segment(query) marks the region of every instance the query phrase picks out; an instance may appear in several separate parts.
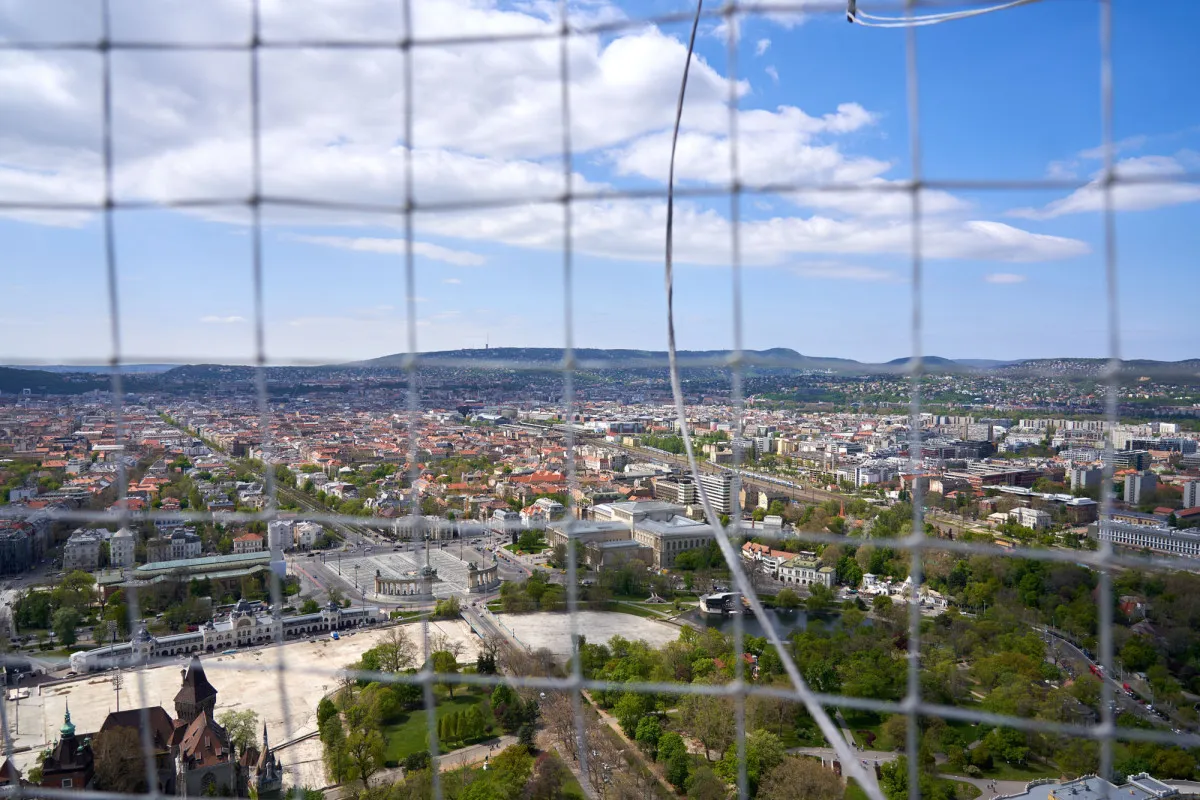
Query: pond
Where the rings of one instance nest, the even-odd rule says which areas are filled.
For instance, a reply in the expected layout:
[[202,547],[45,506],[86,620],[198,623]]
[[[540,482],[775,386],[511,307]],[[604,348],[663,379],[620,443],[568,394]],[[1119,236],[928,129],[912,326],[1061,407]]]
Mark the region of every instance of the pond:
[[[781,639],[786,639],[794,630],[805,630],[810,622],[806,610],[780,611],[766,608],[766,614],[774,629]],[[696,626],[714,628],[727,635],[732,636],[734,631],[734,618],[730,616],[704,614],[695,609],[684,614],[680,619]],[[750,612],[743,616],[743,628],[745,635],[760,637],[765,636],[765,631],[759,620]],[[823,626],[836,625],[841,621],[837,613],[813,618],[813,624]]]

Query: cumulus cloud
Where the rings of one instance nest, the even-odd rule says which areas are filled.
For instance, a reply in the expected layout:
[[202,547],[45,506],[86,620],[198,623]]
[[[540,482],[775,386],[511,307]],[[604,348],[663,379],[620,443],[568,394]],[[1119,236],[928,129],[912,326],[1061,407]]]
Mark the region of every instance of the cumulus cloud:
[[777,84],[779,81],[779,75],[777,69],[773,66],[767,66],[764,71]]
[[1026,276],[1020,274],[1010,273],[991,273],[984,276],[985,282],[993,284],[1014,284],[1021,283],[1026,281]]
[[241,323],[245,321],[244,317],[235,315],[224,316],[216,315],[207,315],[200,318],[200,322],[206,324],[232,324]]
[[[561,248],[562,142],[559,40],[515,39],[500,46],[425,46],[414,60],[413,141],[403,142],[403,60],[399,52],[346,49],[264,50],[261,54],[261,185],[264,196],[305,201],[264,207],[264,222],[348,227],[398,225],[410,162],[417,205],[444,209],[420,216],[420,231],[460,241],[545,249]],[[740,179],[751,184],[863,183],[879,192],[808,192],[783,195],[785,212],[743,222],[747,264],[782,265],[800,256],[908,252],[910,198],[885,159],[853,152],[848,142],[877,123],[877,114],[849,100],[832,109],[744,108],[738,111]],[[245,199],[253,192],[249,93],[244,53],[127,52],[113,58],[115,194],[123,200]],[[570,176],[575,192],[616,191],[628,177],[664,181],[684,42],[650,25],[614,35],[570,37],[571,143],[579,160],[597,168]],[[96,203],[103,199],[104,179],[100,154],[99,72],[94,53],[0,52],[0,199]],[[946,192],[925,192],[925,246],[928,257],[1032,261],[1067,258],[1087,251],[1084,243],[974,218],[969,204]],[[693,56],[679,149],[678,177],[684,182],[728,183],[727,78],[700,56]],[[655,262],[661,258],[665,205],[659,200],[577,202],[574,243],[581,253]],[[263,34],[269,38],[348,38],[404,34],[396,3],[305,0],[299,5],[272,0],[262,3]],[[413,36],[446,37],[557,32],[557,12],[538,0],[505,7],[475,0],[431,0],[413,5]],[[249,28],[244,3],[219,0],[209,3],[171,3],[171,14],[119,14],[114,24],[122,38],[243,41]],[[729,238],[728,219],[714,210],[684,205],[680,210],[680,254],[688,263],[722,263]],[[35,3],[17,6],[9,23],[19,33],[72,30],[81,40],[97,34],[86,20],[60,22]],[[401,239],[325,235],[307,238],[313,244],[365,252],[403,253]],[[478,253],[421,242],[415,248],[424,257],[463,267],[485,263]],[[9,213],[37,224],[82,224],[87,214]],[[570,13],[602,20],[617,12],[602,0],[577,0]],[[184,212],[244,225],[245,211],[207,208]],[[458,213],[445,208],[496,201],[531,201]],[[742,80],[732,88],[746,105],[750,86]],[[331,211],[319,203],[353,204],[355,210]],[[787,27],[802,19],[788,13],[773,20]]]
[[445,278],[442,282],[446,284],[453,285],[460,285],[462,282],[462,280],[458,278]]
[[[1159,182],[1115,184],[1112,190],[1113,207],[1119,211],[1141,211],[1200,201],[1200,186],[1189,183],[1171,183],[1170,178],[1186,174],[1187,170],[1178,158],[1169,156],[1142,156],[1121,160],[1114,167],[1117,178],[1163,179]],[[1041,208],[1017,208],[1008,213],[1014,217],[1037,220],[1046,220],[1072,214],[1099,211],[1104,208],[1105,192],[1101,175],[1096,175],[1091,182],[1065,197],[1054,201]]]
[[768,38],[762,38],[757,41],[755,51],[756,56],[763,56],[771,46],[771,40]]

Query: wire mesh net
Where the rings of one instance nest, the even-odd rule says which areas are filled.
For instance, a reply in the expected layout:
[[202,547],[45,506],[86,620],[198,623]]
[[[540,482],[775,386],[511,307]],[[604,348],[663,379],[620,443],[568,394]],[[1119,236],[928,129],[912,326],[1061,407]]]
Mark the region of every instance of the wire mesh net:
[[[555,206],[561,211],[562,357],[561,363],[438,358],[437,368],[541,371],[561,375],[561,399],[570,521],[573,517],[577,476],[574,377],[579,370],[613,368],[615,364],[579,358],[575,353],[573,207],[585,202],[675,197],[728,200],[732,357],[688,360],[688,366],[728,369],[737,440],[743,439],[744,375],[749,367],[788,366],[765,355],[743,352],[741,204],[746,197],[800,192],[901,194],[910,206],[911,307],[910,474],[921,476],[923,281],[922,200],[929,190],[981,190],[1080,189],[1085,183],[1059,180],[928,179],[923,175],[916,30],[909,26],[905,38],[910,180],[891,182],[788,182],[756,184],[739,179],[737,36],[727,36],[728,181],[652,188],[575,187],[571,105],[571,41],[578,37],[610,35],[651,25],[693,25],[703,20],[736,28],[743,17],[769,13],[844,14],[845,2],[730,2],[640,18],[590,21],[561,3],[558,22],[525,30],[422,37],[413,27],[415,0],[399,2],[400,35],[372,37],[285,37],[264,33],[258,0],[249,3],[249,36],[204,43],[121,38],[112,34],[109,1],[96,3],[101,33],[96,39],[0,41],[0,50],[98,53],[102,94],[103,197],[93,202],[8,198],[0,201],[0,211],[102,214],[111,365],[171,360],[170,354],[130,353],[122,335],[121,319],[139,312],[121,301],[116,214],[161,209],[239,208],[249,217],[256,404],[261,448],[269,452],[272,423],[267,374],[270,365],[325,364],[325,359],[272,359],[266,337],[263,226],[267,210],[377,214],[402,221],[404,247],[401,255],[406,311],[406,430],[411,517],[386,523],[306,508],[286,518],[361,529],[365,525],[417,543],[425,539],[417,484],[423,359],[417,325],[415,226],[418,217],[516,207]],[[906,691],[901,702],[814,692],[807,686],[767,618],[730,540],[743,534],[735,487],[731,522],[723,528],[711,505],[688,441],[689,467],[735,583],[775,641],[792,685],[787,689],[748,682],[738,657],[733,681],[719,684],[617,683],[586,678],[578,654],[580,601],[575,548],[569,548],[566,587],[574,655],[560,675],[436,674],[430,655],[431,632],[427,617],[421,624],[422,667],[414,673],[364,672],[348,676],[368,681],[415,684],[423,692],[429,750],[439,759],[436,683],[528,688],[570,702],[574,720],[574,754],[584,775],[595,768],[582,692],[607,690],[734,699],[739,797],[750,796],[746,766],[746,701],[758,695],[804,702],[851,776],[874,798],[882,795],[828,715],[828,709],[855,709],[908,716],[906,753],[918,752],[921,719],[935,717],[1094,740],[1100,743],[1100,774],[1112,773],[1114,741],[1200,742],[1197,737],[1115,725],[1111,685],[1104,681],[1097,723],[1073,724],[1010,716],[931,702],[921,693],[921,590],[923,554],[938,551],[1086,565],[1099,573],[1099,663],[1110,670],[1113,662],[1112,614],[1113,568],[1177,569],[1198,567],[1195,559],[1117,552],[1103,539],[1097,551],[1070,551],[933,539],[926,535],[921,480],[914,481],[912,534],[893,543],[909,553],[911,585],[908,621]],[[475,198],[418,198],[414,163],[419,112],[414,106],[414,72],[423,52],[436,48],[495,47],[530,41],[558,42],[557,72],[561,95],[561,186]],[[401,60],[403,147],[402,199],[394,204],[264,190],[262,162],[263,53],[324,50],[399,54]],[[113,58],[123,52],[233,53],[247,55],[251,151],[249,192],[240,196],[189,196],[154,201],[118,196],[115,185]],[[1152,176],[1117,173],[1114,162],[1110,0],[1076,3],[1076,14],[1100,14],[1101,113],[1104,268],[1108,331],[1107,422],[1116,425],[1120,350],[1113,192],[1120,183],[1195,182],[1197,175]],[[54,511],[54,520],[124,525],[161,519],[234,524],[280,520],[277,480],[269,464],[263,473],[267,501],[261,511],[132,511],[126,501],[110,512]],[[288,685],[346,679],[345,669],[289,660],[283,647],[264,650],[259,663],[235,668],[273,675],[289,742],[292,738]],[[140,727],[148,798],[161,796],[148,709],[142,708]],[[121,442],[125,392],[121,370],[111,371],[111,410]],[[1102,519],[1112,517],[1112,432],[1106,435]],[[936,13],[952,4],[911,0],[891,7],[898,14]],[[80,789],[12,786],[10,792],[47,797],[78,795]],[[687,436],[687,414],[673,357],[671,367],[679,426]],[[818,544],[847,543],[848,536],[798,531],[798,540]],[[733,616],[734,653],[743,653],[745,632],[742,615]],[[135,586],[127,593],[131,633],[141,618]],[[270,597],[276,616],[283,600],[279,575],[271,572]],[[909,796],[920,796],[918,760],[909,759]],[[461,521],[460,537],[493,530],[492,524]],[[6,704],[2,706],[6,753],[14,753]],[[143,669],[124,676],[146,697]],[[439,770],[431,772],[433,796],[445,795]],[[205,663],[217,678],[230,666],[217,659]],[[633,359],[617,366],[632,368],[665,366]],[[954,8],[981,8],[991,4],[955,2]],[[122,472],[116,482],[124,502],[127,484]],[[687,101],[681,86],[677,119]],[[668,262],[667,292],[674,288]],[[283,645],[282,624],[273,635]]]

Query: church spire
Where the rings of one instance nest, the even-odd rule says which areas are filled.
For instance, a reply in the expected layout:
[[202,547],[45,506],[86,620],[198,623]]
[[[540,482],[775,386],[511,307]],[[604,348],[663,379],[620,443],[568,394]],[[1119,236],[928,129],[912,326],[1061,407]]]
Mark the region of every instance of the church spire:
[[71,720],[69,709],[69,702],[67,702],[64,718],[64,724],[60,727],[60,732],[63,737],[71,737],[75,735],[75,727]]

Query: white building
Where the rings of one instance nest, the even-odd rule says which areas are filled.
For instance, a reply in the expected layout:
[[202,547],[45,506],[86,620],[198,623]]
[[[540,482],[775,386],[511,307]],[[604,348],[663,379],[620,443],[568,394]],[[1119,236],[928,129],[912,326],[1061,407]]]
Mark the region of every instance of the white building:
[[323,527],[319,524],[314,522],[307,521],[298,523],[294,526],[293,539],[295,546],[306,549],[312,548],[315,544],[317,540],[323,533]]
[[113,534],[109,542],[110,548],[109,561],[112,568],[126,568],[133,567],[135,563],[135,536],[129,529],[123,527]]
[[1051,515],[1047,512],[1041,510],[1025,507],[1018,507],[1011,512],[1011,517],[1013,521],[1022,526],[1036,530],[1042,530],[1050,527],[1051,521]]
[[829,587],[833,587],[835,571],[832,567],[822,567],[815,558],[802,555],[798,555],[779,566],[778,579],[785,584],[805,586],[819,584]]
[[79,529],[73,532],[64,546],[63,555],[63,572],[76,570],[93,571],[99,568],[100,554],[100,545],[104,538],[105,531],[97,530]]
[[130,642],[122,642],[72,654],[70,658],[71,668],[79,673],[111,667],[128,667],[146,663],[151,660],[195,653],[212,653],[239,647],[250,647],[342,629],[366,626],[384,621],[385,617],[381,609],[374,607],[341,608],[331,603],[316,613],[287,617],[276,617],[262,603],[240,600],[228,615],[208,622],[195,631],[154,638],[145,628],[140,629]]
[[1182,531],[1167,527],[1157,527],[1120,522],[1109,520],[1097,525],[1089,526],[1089,535],[1099,540],[1108,540],[1117,545],[1140,549],[1144,549],[1194,558],[1200,557],[1200,534],[1189,531]]
[[274,552],[293,545],[296,523],[290,520],[272,520],[267,527],[267,547]]

